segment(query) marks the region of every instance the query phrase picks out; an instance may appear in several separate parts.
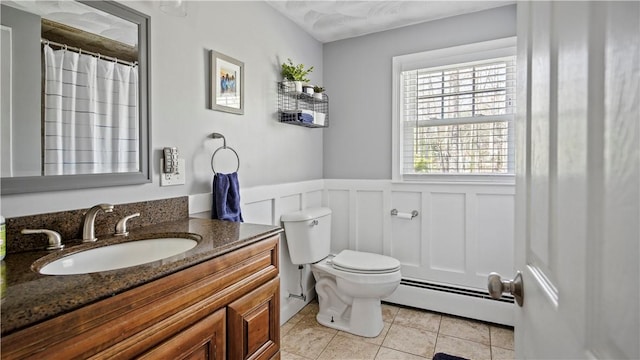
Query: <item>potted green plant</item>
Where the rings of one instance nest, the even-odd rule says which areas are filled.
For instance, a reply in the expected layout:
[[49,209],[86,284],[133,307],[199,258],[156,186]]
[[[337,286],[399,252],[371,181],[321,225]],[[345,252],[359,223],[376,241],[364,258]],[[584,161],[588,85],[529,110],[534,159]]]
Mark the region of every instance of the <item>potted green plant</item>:
[[318,86],[314,86],[313,91],[314,89],[314,92],[313,97],[321,100],[323,99],[323,95],[321,94],[325,91],[324,87]]
[[306,76],[313,71],[313,65],[306,70],[304,64],[295,65],[290,58],[287,58],[288,63],[283,63],[281,72],[284,79],[289,81],[293,81],[295,84],[297,92],[302,92],[302,83],[310,81]]

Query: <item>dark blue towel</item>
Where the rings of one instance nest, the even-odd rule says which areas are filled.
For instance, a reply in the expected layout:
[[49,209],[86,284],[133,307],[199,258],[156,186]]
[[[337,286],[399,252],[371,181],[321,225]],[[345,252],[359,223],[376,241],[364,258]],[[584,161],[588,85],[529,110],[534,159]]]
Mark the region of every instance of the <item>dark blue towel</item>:
[[298,116],[298,120],[304,123],[313,123],[314,118],[313,117],[311,114],[303,113],[299,113]]
[[212,210],[211,214],[213,219],[226,220],[236,222],[243,222],[240,204],[240,196],[237,172],[228,174],[216,173],[213,180],[213,195]]

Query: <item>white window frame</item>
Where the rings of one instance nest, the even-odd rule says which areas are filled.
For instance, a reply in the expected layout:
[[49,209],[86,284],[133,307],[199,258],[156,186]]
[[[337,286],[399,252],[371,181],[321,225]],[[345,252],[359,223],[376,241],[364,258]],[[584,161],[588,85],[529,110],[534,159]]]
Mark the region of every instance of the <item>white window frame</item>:
[[[506,174],[421,174],[411,175],[402,173],[403,124],[402,89],[401,85],[402,77],[402,72],[416,69],[442,67],[446,66],[516,55],[516,37],[505,38],[434,50],[417,53],[392,57],[392,182],[428,182],[443,183],[456,182],[512,184],[516,181],[514,173]],[[510,136],[513,144],[514,134],[514,126],[510,126]],[[514,119],[516,114],[507,117]]]

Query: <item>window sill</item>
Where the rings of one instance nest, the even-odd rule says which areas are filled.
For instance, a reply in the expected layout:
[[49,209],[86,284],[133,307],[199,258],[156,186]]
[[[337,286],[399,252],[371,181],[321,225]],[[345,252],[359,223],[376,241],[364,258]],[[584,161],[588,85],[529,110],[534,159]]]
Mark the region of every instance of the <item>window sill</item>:
[[503,185],[511,186],[515,185],[515,174],[485,175],[476,175],[454,174],[432,174],[430,175],[405,175],[400,177],[400,179],[393,179],[391,183],[398,184],[447,184],[470,185]]

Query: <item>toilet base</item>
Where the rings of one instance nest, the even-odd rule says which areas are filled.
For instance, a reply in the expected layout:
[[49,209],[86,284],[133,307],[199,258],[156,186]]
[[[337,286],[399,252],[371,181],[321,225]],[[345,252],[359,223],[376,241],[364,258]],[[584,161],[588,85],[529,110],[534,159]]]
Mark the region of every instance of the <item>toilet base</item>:
[[318,323],[324,326],[356,335],[364,337],[376,337],[382,332],[384,325],[382,318],[380,299],[353,299],[353,304],[347,308],[341,313],[339,309],[321,309],[316,317]]
[[311,266],[316,283],[315,287],[319,305],[319,312],[316,318],[321,325],[364,337],[377,337],[382,331],[384,327],[382,316],[381,298],[390,295],[400,283],[401,275],[399,271],[387,274],[364,275],[360,274],[355,275],[336,270],[324,261]]

